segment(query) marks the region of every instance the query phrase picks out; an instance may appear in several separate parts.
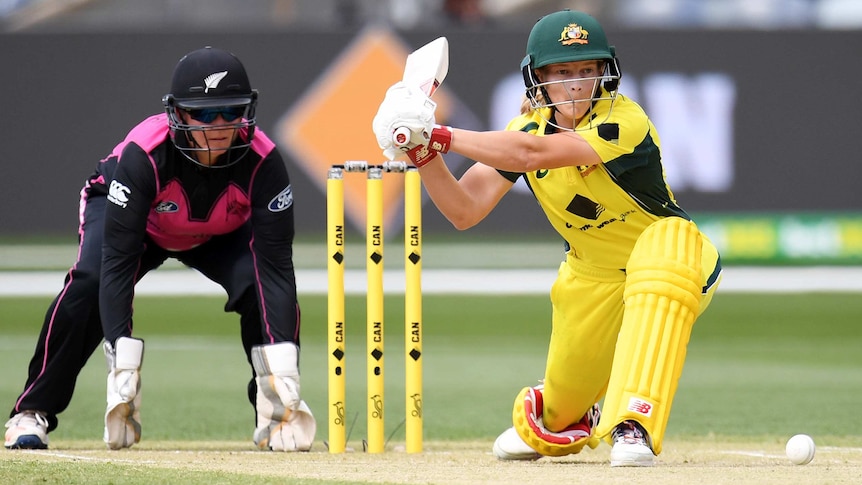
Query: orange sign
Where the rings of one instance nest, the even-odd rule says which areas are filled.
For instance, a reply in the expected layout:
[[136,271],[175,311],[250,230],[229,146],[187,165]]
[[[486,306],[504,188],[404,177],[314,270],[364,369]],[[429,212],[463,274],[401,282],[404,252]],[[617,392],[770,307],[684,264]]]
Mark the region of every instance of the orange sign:
[[[363,160],[371,164],[380,164],[385,160],[372,132],[372,121],[388,87],[401,79],[406,58],[413,49],[388,30],[369,28],[362,32],[301,97],[276,126],[276,134],[281,145],[322,191],[325,191],[327,172],[332,165],[341,164],[348,160]],[[354,227],[364,230],[366,214],[365,174],[345,173],[345,217]],[[383,222],[388,228],[400,229],[404,221],[396,221],[395,217],[403,212],[403,175],[387,173],[384,177],[384,209]],[[446,103],[445,93],[439,90],[435,95],[439,114]]]

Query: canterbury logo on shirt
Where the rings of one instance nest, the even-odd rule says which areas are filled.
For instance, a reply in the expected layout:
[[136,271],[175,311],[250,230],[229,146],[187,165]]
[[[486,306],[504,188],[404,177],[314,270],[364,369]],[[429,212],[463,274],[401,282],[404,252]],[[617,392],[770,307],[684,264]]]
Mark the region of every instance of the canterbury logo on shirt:
[[275,196],[270,202],[268,207],[271,212],[279,212],[284,210],[292,206],[293,200],[292,193],[292,189],[289,184],[285,189]]
[[109,187],[109,192],[107,197],[109,201],[123,208],[127,207],[128,199],[128,194],[130,194],[130,189],[116,180],[112,180]]

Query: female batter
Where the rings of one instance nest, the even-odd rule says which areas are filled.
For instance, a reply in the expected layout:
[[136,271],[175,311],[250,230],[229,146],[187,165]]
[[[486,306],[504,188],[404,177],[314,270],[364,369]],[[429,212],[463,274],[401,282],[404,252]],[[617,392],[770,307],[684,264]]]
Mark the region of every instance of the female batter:
[[[527,92],[522,114],[511,121],[505,131],[477,132],[435,125],[434,104],[417,88],[398,83],[388,90],[372,125],[385,155],[401,148],[393,142],[393,132],[404,126],[412,132],[403,150],[419,169],[425,188],[436,206],[460,230],[478,224],[497,204],[518,178],[524,178],[552,224],[565,241],[567,252],[550,294],[553,307],[551,335],[543,384],[524,388],[514,401],[513,426],[498,437],[492,450],[499,459],[530,459],[579,453],[586,444],[594,448],[602,437],[612,444],[611,466],[650,466],[662,449],[662,442],[693,324],[708,305],[720,279],[721,267],[716,249],[676,201],[664,178],[659,137],[652,123],[638,104],[619,93],[620,66],[600,24],[586,13],[564,10],[542,17],[531,30],[522,67]],[[453,150],[477,162],[456,180],[440,155]]]

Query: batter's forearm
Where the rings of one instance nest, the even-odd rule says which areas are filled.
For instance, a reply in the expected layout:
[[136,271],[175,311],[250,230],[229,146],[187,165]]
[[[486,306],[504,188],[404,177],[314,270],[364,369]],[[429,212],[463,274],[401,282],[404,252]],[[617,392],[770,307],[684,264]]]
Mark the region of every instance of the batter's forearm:
[[524,171],[525,163],[528,159],[532,143],[536,137],[521,132],[495,131],[482,132],[453,128],[453,133],[450,151],[454,151],[468,158],[489,166],[505,171],[520,172]]
[[468,229],[484,219],[511,186],[511,182],[500,176],[496,170],[481,164],[474,164],[457,181],[441,158],[439,157],[419,170],[423,183],[433,202],[444,216],[459,230]]
[[473,213],[471,196],[461,187],[440,156],[436,159],[419,169],[423,184],[432,201],[441,213],[459,230],[463,230],[473,226],[482,218],[476,217]]
[[492,131],[480,132],[453,128],[450,149],[480,163],[500,170],[520,173],[578,165],[594,165],[603,161],[584,138],[576,133],[568,132],[539,136],[519,131]]

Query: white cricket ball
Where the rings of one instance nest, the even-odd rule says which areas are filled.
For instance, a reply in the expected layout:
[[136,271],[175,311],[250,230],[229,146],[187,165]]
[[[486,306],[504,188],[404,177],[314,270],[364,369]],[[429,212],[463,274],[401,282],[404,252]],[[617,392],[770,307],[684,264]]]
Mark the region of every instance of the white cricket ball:
[[794,464],[801,465],[809,464],[814,457],[816,448],[813,440],[809,435],[803,434],[798,434],[791,437],[786,444],[786,455]]

